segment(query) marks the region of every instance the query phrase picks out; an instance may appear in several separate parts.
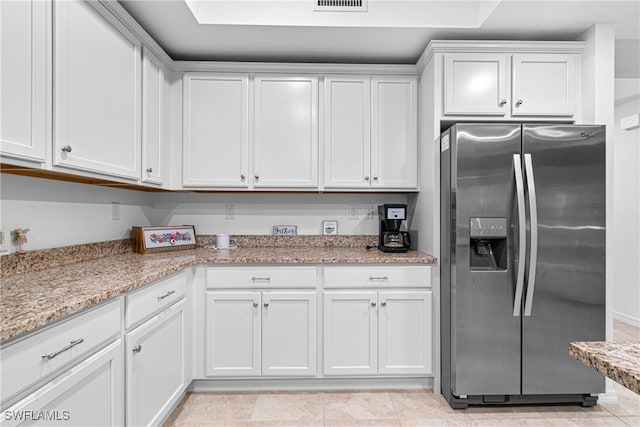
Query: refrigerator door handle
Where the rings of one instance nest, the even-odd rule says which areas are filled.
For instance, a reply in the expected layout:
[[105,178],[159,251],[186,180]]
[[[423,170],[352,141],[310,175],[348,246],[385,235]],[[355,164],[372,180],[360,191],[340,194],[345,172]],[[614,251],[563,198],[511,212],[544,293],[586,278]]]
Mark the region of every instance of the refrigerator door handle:
[[526,225],[525,202],[523,175],[521,164],[521,156],[518,154],[513,154],[513,162],[515,177],[517,200],[519,235],[518,264],[513,312],[514,317],[520,316],[524,281],[526,246]]
[[531,317],[534,292],[536,274],[537,254],[538,229],[537,210],[537,202],[531,154],[524,154],[525,166],[525,174],[526,172],[530,217],[530,247],[529,270],[524,315]]

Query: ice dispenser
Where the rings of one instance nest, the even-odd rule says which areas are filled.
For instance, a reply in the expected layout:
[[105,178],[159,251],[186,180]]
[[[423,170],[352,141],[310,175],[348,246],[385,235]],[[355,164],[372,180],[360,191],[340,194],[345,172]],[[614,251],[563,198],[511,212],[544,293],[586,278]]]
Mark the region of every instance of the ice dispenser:
[[470,218],[470,266],[471,270],[493,271],[506,270],[507,262],[507,231],[506,218]]

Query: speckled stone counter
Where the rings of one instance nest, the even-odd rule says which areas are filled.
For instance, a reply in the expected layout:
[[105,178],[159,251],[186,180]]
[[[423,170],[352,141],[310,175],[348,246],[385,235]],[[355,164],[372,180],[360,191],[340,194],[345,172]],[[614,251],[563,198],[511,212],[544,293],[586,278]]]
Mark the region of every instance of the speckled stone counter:
[[187,267],[199,264],[321,264],[375,264],[379,263],[408,264],[428,264],[437,262],[435,257],[414,250],[403,254],[387,254],[374,249],[368,250],[362,247],[242,247],[226,251],[199,248],[194,250],[144,255],[129,252],[61,266],[3,277],[0,287],[0,312],[1,316],[0,331],[0,342],[4,342],[129,291]]
[[587,366],[592,368],[638,394],[640,394],[640,342],[618,341],[612,342],[571,342],[569,347],[570,351],[570,356]]

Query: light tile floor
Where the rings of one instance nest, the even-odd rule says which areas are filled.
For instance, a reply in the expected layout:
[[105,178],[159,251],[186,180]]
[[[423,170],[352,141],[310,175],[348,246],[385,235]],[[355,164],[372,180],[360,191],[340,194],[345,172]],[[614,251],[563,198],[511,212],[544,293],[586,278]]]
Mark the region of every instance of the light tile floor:
[[[640,426],[640,396],[616,384],[618,404],[600,404],[590,408],[571,406],[472,407],[465,410],[452,410],[442,396],[429,391],[280,392],[213,393],[190,393],[184,398],[165,425],[178,427],[217,426],[433,426]],[[614,339],[640,341],[640,329],[614,321]]]

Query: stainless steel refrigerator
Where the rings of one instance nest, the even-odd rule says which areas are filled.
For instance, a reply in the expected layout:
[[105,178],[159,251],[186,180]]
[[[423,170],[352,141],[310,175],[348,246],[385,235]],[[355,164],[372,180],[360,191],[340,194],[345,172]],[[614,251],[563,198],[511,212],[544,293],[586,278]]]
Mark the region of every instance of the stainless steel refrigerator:
[[605,126],[457,123],[441,135],[441,343],[442,393],[453,408],[463,408],[470,404],[576,403],[589,407],[597,402],[597,394],[604,391],[604,377],[569,357],[569,341],[605,340]]

